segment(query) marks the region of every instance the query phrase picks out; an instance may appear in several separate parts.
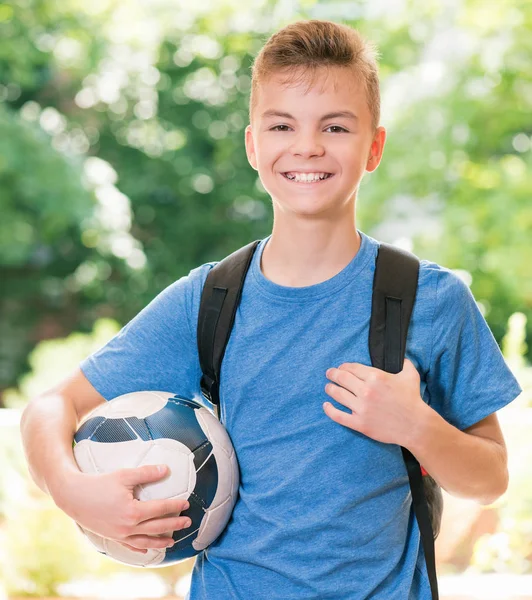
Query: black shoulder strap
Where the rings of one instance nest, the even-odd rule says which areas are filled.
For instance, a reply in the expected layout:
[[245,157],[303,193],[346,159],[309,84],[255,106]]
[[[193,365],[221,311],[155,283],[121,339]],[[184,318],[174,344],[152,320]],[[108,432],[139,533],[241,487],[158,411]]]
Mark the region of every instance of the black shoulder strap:
[[[389,244],[381,242],[378,250],[373,285],[372,310],[370,324],[369,344],[372,366],[396,374],[402,370],[405,356],[407,334],[417,290],[419,267],[419,259],[414,254]],[[404,461],[407,469],[412,496],[412,502],[420,532],[432,595],[432,600],[439,600],[436,571],[434,539],[427,501],[424,490],[420,464],[408,449],[401,447]]]
[[216,417],[220,418],[219,397],[220,373],[221,365],[225,351],[233,326],[237,308],[240,301],[243,285],[251,260],[260,240],[256,240],[232,253],[217,264],[210,270],[204,285],[201,298],[198,318],[197,339],[200,364],[203,375],[200,382],[201,390],[205,398],[215,406]]

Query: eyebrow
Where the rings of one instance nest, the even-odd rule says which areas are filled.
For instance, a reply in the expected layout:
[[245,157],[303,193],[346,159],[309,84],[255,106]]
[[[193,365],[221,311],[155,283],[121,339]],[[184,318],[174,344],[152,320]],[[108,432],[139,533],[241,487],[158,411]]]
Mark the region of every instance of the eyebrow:
[[[334,118],[342,117],[355,120],[358,120],[358,118],[355,114],[347,110],[342,111],[338,111],[325,114],[321,117],[320,121],[322,121]],[[286,112],[271,109],[266,111],[262,114],[262,118],[273,117],[281,117],[289,119],[296,120],[293,116]]]

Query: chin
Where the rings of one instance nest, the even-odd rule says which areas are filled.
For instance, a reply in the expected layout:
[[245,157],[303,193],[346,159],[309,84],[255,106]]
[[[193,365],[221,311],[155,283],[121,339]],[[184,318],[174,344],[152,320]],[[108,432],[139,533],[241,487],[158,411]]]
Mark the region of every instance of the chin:
[[288,215],[305,217],[322,216],[340,211],[340,206],[324,199],[320,201],[319,199],[311,201],[300,198],[300,199],[283,200],[273,199],[273,205],[274,213],[281,215]]

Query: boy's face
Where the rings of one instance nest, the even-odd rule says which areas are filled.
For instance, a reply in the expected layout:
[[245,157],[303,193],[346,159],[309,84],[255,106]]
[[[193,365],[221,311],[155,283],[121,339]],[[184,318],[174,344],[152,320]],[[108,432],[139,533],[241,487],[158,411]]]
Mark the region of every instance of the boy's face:
[[[253,124],[246,127],[245,134],[246,153],[251,166],[258,171],[262,184],[272,198],[275,210],[303,215],[332,216],[347,205],[355,202],[358,188],[365,171],[375,171],[381,159],[386,133],[384,127],[379,127],[374,135],[371,126],[371,117],[363,88],[356,81],[352,74],[342,68],[335,67],[322,71],[310,91],[305,95],[309,83],[304,80],[296,85],[282,86],[282,76],[276,76],[261,85],[252,119]],[[317,183],[299,183],[288,180],[282,173],[297,172],[333,173],[334,176]],[[350,111],[357,116],[356,120],[344,116],[321,119],[325,114],[340,111]],[[263,116],[264,111],[278,111],[290,114],[294,119],[283,116]]]

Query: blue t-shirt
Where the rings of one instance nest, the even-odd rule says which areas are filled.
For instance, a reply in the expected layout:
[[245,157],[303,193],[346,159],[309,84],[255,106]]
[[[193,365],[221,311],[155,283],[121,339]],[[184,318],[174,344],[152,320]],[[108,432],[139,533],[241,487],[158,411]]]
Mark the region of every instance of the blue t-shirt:
[[[411,492],[400,446],[379,442],[330,420],[321,407],[326,400],[345,410],[325,393],[326,369],[351,361],[371,366],[368,343],[374,270],[378,241],[359,230],[361,245],[353,260],[332,278],[315,285],[295,288],[278,285],[264,277],[259,262],[267,237],[260,241],[249,269],[221,370],[221,419],[231,437],[238,459],[241,477],[238,499],[227,527],[217,541],[195,558],[189,600],[429,600],[431,595],[418,525],[411,508]],[[407,338],[406,357],[413,362],[421,376],[420,396],[452,425],[463,430],[511,402],[522,390],[509,368],[467,285],[452,270],[421,259],[418,289]],[[80,364],[88,380],[107,400],[132,391],[155,389],[170,391],[208,405],[201,394],[196,332],[201,291],[208,272],[217,262],[203,264],[165,289],[102,348]]]

